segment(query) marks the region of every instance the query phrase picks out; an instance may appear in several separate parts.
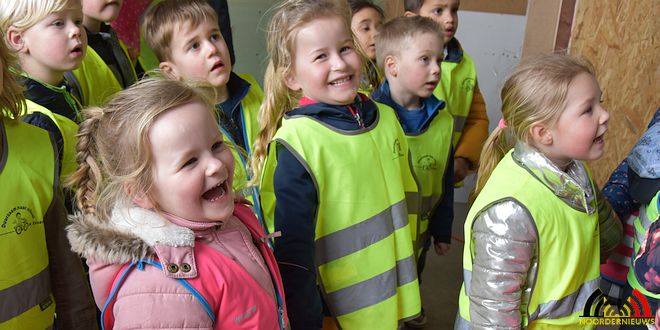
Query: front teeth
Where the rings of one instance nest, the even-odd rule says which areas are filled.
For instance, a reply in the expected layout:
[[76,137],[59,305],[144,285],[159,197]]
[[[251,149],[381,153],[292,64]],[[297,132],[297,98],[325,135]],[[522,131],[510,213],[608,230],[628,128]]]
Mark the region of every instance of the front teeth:
[[331,82],[331,85],[337,86],[347,82],[351,80],[351,77],[346,77],[346,78],[339,80],[338,80]]

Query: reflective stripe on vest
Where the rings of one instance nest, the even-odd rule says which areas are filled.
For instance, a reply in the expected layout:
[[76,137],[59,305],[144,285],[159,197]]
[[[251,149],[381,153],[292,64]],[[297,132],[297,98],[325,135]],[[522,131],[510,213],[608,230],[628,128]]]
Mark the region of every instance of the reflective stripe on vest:
[[342,328],[373,328],[394,329],[400,320],[419,314],[421,305],[409,223],[415,223],[415,218],[406,212],[406,190],[413,195],[417,188],[408,163],[406,139],[391,108],[379,104],[379,117],[372,126],[358,131],[336,131],[309,117],[299,116],[285,119],[270,146],[261,186],[261,198],[267,223],[272,229],[274,211],[273,176],[276,160],[276,143],[285,147],[296,156],[310,174],[315,184],[319,199],[315,230],[315,245],[318,280],[324,294],[325,301]]
[[54,113],[50,110],[30,100],[26,100],[27,109],[28,113],[32,113],[39,112],[49,117],[53,121],[60,131],[63,141],[63,146],[61,166],[60,182],[65,182],[69,175],[73,173],[77,168],[76,153],[77,136],[79,125],[67,117]]
[[[633,245],[634,249],[632,260],[634,260],[638,256],[642,243],[643,243],[649,228],[653,222],[657,221],[659,216],[658,205],[658,193],[656,193],[655,197],[650,201],[648,205],[642,205],[639,211],[639,217],[633,220],[633,225],[635,232]],[[633,261],[631,260],[627,277],[628,282],[632,288],[637,289],[644,295],[656,299],[660,299],[660,294],[648,291],[644,286],[640,284],[635,274]]]
[[75,89],[74,94],[80,96],[82,105],[87,106],[102,106],[108,101],[110,97],[123,89],[120,83],[117,79],[114,74],[92,47],[86,47],[86,54],[78,68],[73,71],[73,76],[67,76],[67,80],[71,83],[72,88]]
[[[239,104],[242,118],[243,127],[241,127],[241,133],[245,142],[247,156],[249,157],[251,153],[251,148],[257,137],[259,131],[258,116],[258,112],[262,102],[263,93],[257,81],[250,74],[239,74],[239,76],[250,84],[249,90]],[[234,147],[236,143],[229,134],[223,127],[219,126],[225,140],[230,141],[232,145],[231,151],[234,158],[235,167],[233,181],[234,190],[239,192],[252,204],[252,208],[260,222],[263,226],[263,217],[260,205],[258,187],[247,187],[247,182],[249,179],[247,173],[248,158]]]
[[54,299],[50,292],[50,276],[44,224],[44,217],[50,207],[58,181],[55,175],[58,171],[55,159],[55,149],[46,131],[19,121],[0,120],[0,141],[3,145],[3,152],[0,156],[0,187],[3,187],[0,202],[0,248],[3,252],[0,256],[0,267],[4,270],[0,285],[0,329],[45,329],[53,324],[55,308]]
[[434,91],[434,95],[440,100],[444,100],[447,104],[447,108],[454,117],[454,128],[453,146],[455,147],[460,137],[471,107],[476,80],[476,65],[470,56],[464,52],[462,60],[459,62],[442,61],[441,68],[441,81]]
[[[430,214],[442,197],[444,185],[444,176],[449,156],[452,137],[453,118],[447,110],[439,110],[425,131],[415,135],[406,135],[410,149],[412,168],[418,183],[421,197],[421,203],[418,210],[418,225],[411,229],[414,240],[415,253],[418,257],[422,250],[423,245],[426,240]],[[409,204],[409,208],[419,204]]]
[[[460,317],[466,322],[470,322],[470,302],[468,296],[471,289],[468,281],[472,279],[472,263],[474,242],[472,238],[472,227],[476,216],[491,205],[495,201],[513,200],[524,206],[533,219],[538,238],[536,250],[538,255],[538,267],[535,283],[531,283],[532,292],[526,310],[521,310],[523,327],[537,325],[578,326],[580,312],[584,307],[584,302],[597,289],[599,274],[600,249],[597,211],[590,215],[574,209],[557,198],[552,191],[513,160],[510,151],[500,162],[489,178],[488,182],[473,204],[464,227],[466,240],[463,256],[463,262],[465,281],[460,293],[459,306]],[[561,276],[557,276],[557,269],[561,269]],[[507,187],[505,192],[501,187]]]

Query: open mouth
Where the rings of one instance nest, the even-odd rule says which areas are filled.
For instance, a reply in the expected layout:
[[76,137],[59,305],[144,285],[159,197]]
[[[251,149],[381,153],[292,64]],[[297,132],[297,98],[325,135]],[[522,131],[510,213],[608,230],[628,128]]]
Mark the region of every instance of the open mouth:
[[604,133],[600,135],[593,140],[594,144],[600,144],[604,143],[604,134],[606,133]]
[[330,85],[337,87],[340,87],[348,84],[352,81],[353,77],[353,75],[350,75],[343,78],[335,80],[331,82],[330,81]]
[[76,48],[75,46],[71,52],[72,54],[77,55],[82,55],[83,51],[83,50],[82,46],[76,46]]
[[202,196],[203,199],[210,202],[215,202],[224,197],[226,194],[228,190],[227,184],[227,180],[225,180],[212,188],[206,191]]
[[224,64],[221,62],[216,62],[218,63],[214,64],[211,70],[212,71],[213,71],[224,68]]

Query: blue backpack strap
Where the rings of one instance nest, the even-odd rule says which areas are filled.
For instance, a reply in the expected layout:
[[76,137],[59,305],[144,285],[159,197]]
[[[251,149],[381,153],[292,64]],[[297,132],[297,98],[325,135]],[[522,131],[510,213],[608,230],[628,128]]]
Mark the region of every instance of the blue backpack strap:
[[[126,267],[125,267],[123,271],[117,274],[118,279],[117,279],[115,284],[112,288],[110,294],[103,307],[100,318],[101,320],[101,329],[105,330],[105,314],[109,305],[115,301],[117,292],[123,283],[127,275],[134,267],[142,271],[144,270],[144,264],[148,264],[156,267],[161,270],[163,269],[161,264],[152,259],[142,259],[137,262],[133,262]],[[201,305],[214,324],[216,323],[216,317],[211,306],[201,293],[197,290],[185,279],[174,279],[180,284],[189,292],[190,292]]]

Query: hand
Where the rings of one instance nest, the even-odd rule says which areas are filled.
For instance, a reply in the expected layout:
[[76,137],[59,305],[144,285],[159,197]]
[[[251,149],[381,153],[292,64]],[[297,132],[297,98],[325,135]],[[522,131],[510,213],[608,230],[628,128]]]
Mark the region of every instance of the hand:
[[434,248],[437,255],[442,256],[448,253],[450,249],[450,245],[449,243],[437,242],[438,243],[434,243]]
[[470,168],[470,164],[468,160],[462,157],[458,157],[454,159],[454,182],[457,183],[463,181],[464,178],[469,174]]

